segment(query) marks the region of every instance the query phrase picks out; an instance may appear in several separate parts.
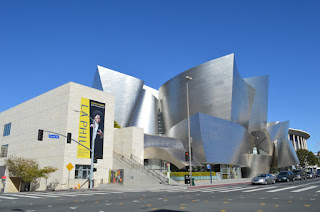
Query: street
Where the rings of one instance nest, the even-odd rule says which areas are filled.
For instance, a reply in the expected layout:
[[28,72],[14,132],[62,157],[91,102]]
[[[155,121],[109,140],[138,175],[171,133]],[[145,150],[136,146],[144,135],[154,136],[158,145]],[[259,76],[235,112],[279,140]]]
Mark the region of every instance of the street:
[[269,211],[316,211],[320,211],[320,177],[314,179],[285,183],[279,183],[267,185],[254,185],[248,184],[221,186],[198,188],[187,188],[179,186],[172,186],[167,189],[157,190],[150,189],[146,186],[138,191],[112,190],[63,191],[46,192],[12,193],[0,194],[0,212],[15,211],[33,212],[42,211],[80,211],[93,212],[116,211],[217,211],[250,211],[254,212]]

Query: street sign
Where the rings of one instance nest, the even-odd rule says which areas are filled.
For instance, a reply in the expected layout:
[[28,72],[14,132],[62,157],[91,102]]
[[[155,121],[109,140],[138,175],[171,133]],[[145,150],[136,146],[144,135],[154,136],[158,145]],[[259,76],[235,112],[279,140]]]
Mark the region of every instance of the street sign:
[[207,164],[207,169],[211,169],[211,165],[209,164]]
[[74,167],[70,162],[66,167],[70,172]]
[[59,139],[59,135],[57,135],[49,134],[49,138],[58,139]]

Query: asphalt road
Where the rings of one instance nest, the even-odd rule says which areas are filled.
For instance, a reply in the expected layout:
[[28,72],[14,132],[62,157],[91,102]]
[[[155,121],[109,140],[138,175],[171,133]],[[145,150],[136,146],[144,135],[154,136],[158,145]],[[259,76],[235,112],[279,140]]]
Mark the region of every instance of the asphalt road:
[[287,183],[279,183],[268,185],[254,185],[248,184],[190,189],[173,187],[162,191],[146,191],[132,192],[102,190],[96,191],[72,191],[52,192],[48,193],[42,192],[6,194],[0,194],[0,212],[15,211],[35,212],[44,211],[78,211],[83,212],[130,211],[199,211],[203,212],[212,211],[241,211],[248,212],[252,211],[256,212],[265,211],[286,211],[290,212],[299,211],[320,211],[320,178],[306,180]]

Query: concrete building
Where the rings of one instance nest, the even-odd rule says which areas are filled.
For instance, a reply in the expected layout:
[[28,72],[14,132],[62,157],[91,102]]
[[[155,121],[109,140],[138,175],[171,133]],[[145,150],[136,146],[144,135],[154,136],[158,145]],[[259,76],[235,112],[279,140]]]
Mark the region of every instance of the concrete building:
[[304,131],[296,129],[289,128],[288,137],[288,138],[292,143],[292,144],[294,147],[295,151],[299,150],[300,149],[304,149],[308,150],[307,144],[307,140],[310,138],[310,134]]
[[[72,138],[77,140],[86,135],[85,129],[81,129],[80,113],[75,111],[82,111],[83,104],[83,100],[92,100],[104,104],[105,115],[100,119],[105,120],[100,125],[104,126],[103,145],[103,159],[98,161],[95,165],[97,171],[94,178],[96,184],[107,183],[109,179],[109,171],[113,166],[113,146],[114,96],[110,94],[85,86],[70,82],[1,113],[0,114],[0,126],[5,126],[0,129],[1,136],[0,137],[1,153],[0,163],[1,171],[0,176],[9,176],[8,173],[4,173],[4,160],[10,156],[29,158],[36,159],[39,163],[40,167],[51,166],[58,168],[58,171],[52,173],[47,182],[48,184],[58,181],[57,189],[63,189],[85,183],[89,172],[91,162],[90,157],[85,158],[80,156],[81,149],[75,142],[67,143],[66,137],[67,133],[72,133]],[[14,192],[19,190],[19,186],[16,181],[12,177],[12,180],[8,179],[6,185],[6,191]],[[39,190],[46,190],[46,181],[42,178],[39,183]],[[44,130],[43,141],[37,139],[39,128]],[[70,173],[66,167],[70,162],[74,167]],[[55,133],[61,134],[58,137]],[[50,133],[46,131],[56,132]]]
[[[110,183],[134,184],[139,183],[163,183],[167,180],[159,170],[168,162],[173,169],[183,169],[190,163],[185,160],[185,154],[189,149],[187,125],[188,121],[187,111],[186,76],[193,77],[189,83],[190,115],[190,134],[192,138],[193,166],[201,168],[208,164],[214,165],[216,170],[227,178],[233,177],[240,178],[267,172],[273,169],[299,164],[295,149],[307,148],[306,141],[311,135],[298,130],[289,130],[289,121],[267,122],[269,77],[265,76],[246,78],[241,77],[236,66],[234,53],[204,63],[179,74],[166,82],[157,90],[146,86],[142,80],[99,66],[95,75],[92,88],[70,82],[1,113],[0,118],[0,134],[1,155],[0,160],[0,176],[7,175],[3,162],[10,156],[24,157],[36,159],[41,167],[52,166],[60,169],[51,175],[47,182],[42,178],[39,183],[39,190],[44,190],[49,183],[58,181],[58,189],[65,189],[80,184],[86,184],[91,165],[90,152],[75,142],[67,143],[66,134],[71,133],[73,139],[90,148],[93,139],[95,146],[95,152],[98,162],[94,165],[97,170],[94,174],[94,185]],[[6,186],[7,191],[19,191],[19,185],[11,177]],[[43,140],[39,141],[37,137],[39,128],[44,130]],[[123,129],[114,129],[114,120],[120,124]],[[70,171],[65,167],[70,164],[75,167]],[[290,142],[291,134],[295,142]],[[93,118],[99,125],[92,123]]]

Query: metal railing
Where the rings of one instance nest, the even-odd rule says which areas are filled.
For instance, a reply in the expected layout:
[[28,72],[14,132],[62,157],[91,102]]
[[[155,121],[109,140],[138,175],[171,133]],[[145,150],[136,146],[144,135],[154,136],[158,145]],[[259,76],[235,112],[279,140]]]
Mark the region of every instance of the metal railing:
[[147,175],[158,181],[162,184],[166,184],[167,183],[167,179],[165,175],[163,173],[162,175],[152,170],[149,170],[144,167],[139,161],[141,161],[140,159],[133,155],[130,155],[130,158],[123,155],[121,155],[115,152],[113,152],[114,158],[121,162],[129,168],[135,169],[141,171]]

